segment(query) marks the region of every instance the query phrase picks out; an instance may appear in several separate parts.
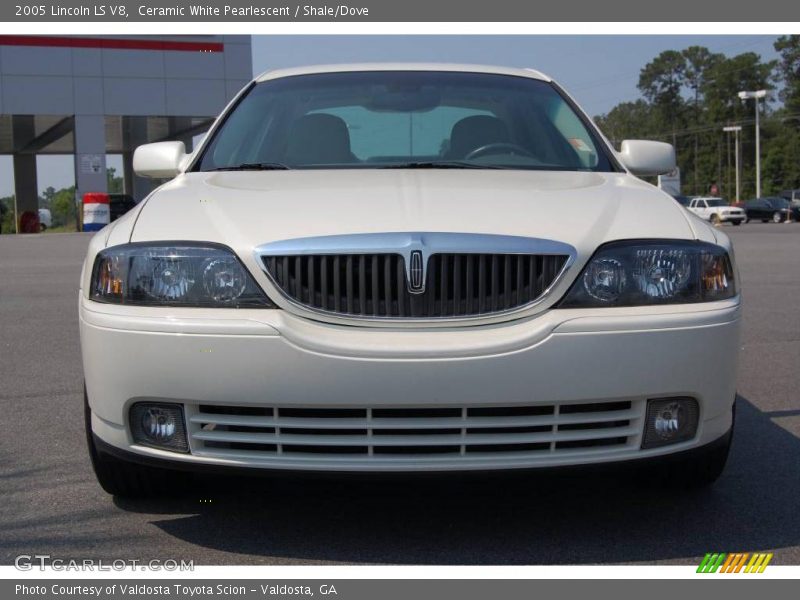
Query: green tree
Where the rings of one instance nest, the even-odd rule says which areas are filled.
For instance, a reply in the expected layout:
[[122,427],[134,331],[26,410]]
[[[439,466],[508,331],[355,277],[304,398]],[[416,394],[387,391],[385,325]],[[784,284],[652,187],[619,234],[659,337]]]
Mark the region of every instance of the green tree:
[[[667,141],[675,145],[678,163],[684,176],[684,193],[708,194],[712,185],[728,183],[729,143],[721,129],[726,125],[741,124],[742,198],[751,197],[755,189],[753,103],[743,104],[737,95],[741,90],[775,89],[779,71],[784,84],[783,101],[788,102],[790,97],[800,99],[800,94],[791,92],[800,79],[800,36],[785,36],[776,41],[776,49],[781,53],[782,61],[764,61],[757,53],[748,52],[729,57],[700,46],[662,52],[641,69],[638,85],[643,99],[619,104],[606,114],[595,118],[598,124],[615,145],[625,138],[639,137]],[[800,109],[783,109],[773,101],[762,102],[762,158],[764,190],[767,176],[776,185],[791,186],[788,182],[794,181],[795,141],[786,129],[800,130],[800,119],[794,120],[791,127],[780,126],[781,120],[800,113]],[[732,198],[733,190],[722,186],[722,194]],[[770,172],[765,169],[768,159]]]
[[800,136],[796,128],[787,126],[781,118],[770,123],[768,129],[772,134],[762,160],[762,194],[767,195],[776,195],[786,189],[800,189]]
[[634,102],[624,102],[614,107],[609,113],[596,118],[596,123],[617,149],[622,140],[652,137],[659,132],[654,130],[653,107],[644,100],[640,99]]
[[682,93],[686,67],[686,59],[679,51],[669,50],[661,53],[655,59],[644,66],[640,73],[638,88],[653,107],[653,117],[660,129],[668,129],[674,132],[680,128],[685,105]]
[[779,64],[779,72],[784,85],[780,95],[787,112],[794,115],[800,114],[800,35],[781,36],[775,43],[774,47],[781,57]]
[[6,234],[11,233],[15,233],[14,212],[14,207],[15,197],[12,195],[6,197],[0,198],[0,233]]
[[62,226],[71,224],[76,222],[75,187],[71,186],[72,187],[60,189],[54,196],[51,204],[51,208],[54,226]]
[[109,167],[106,169],[107,173],[107,184],[109,193],[123,193],[123,178],[116,176],[116,169],[113,167]]
[[681,52],[685,62],[685,66],[683,72],[683,84],[691,91],[694,110],[695,110],[695,123],[700,121],[701,102],[704,89],[704,84],[708,76],[708,72],[725,60],[725,55],[711,52],[708,48],[700,46],[690,46]]
[[672,50],[663,52],[651,62],[647,63],[640,73],[638,87],[647,100],[654,104],[678,106],[682,100],[681,96],[682,84],[686,68],[686,61],[682,53]]
[[52,201],[56,193],[56,191],[52,186],[48,186],[43,192],[39,199],[41,208],[46,208],[50,209]]
[[693,130],[691,143],[683,145],[683,158],[686,165],[691,165],[693,188],[699,193],[705,193],[705,182],[710,179],[717,179],[707,172],[716,165],[709,165],[707,159],[708,152],[701,152],[701,145],[705,148],[709,142],[708,136],[700,131],[708,123],[703,100],[705,86],[709,71],[725,60],[725,55],[713,53],[707,48],[702,46],[690,46],[681,52],[686,64],[683,74],[683,82],[690,95],[691,109],[687,112],[686,125]]
[[709,121],[720,123],[741,119],[743,114],[752,115],[752,106],[744,107],[738,96],[739,91],[747,90],[774,89],[776,61],[763,62],[758,54],[750,52],[725,59],[716,64],[708,70],[704,90],[706,107],[709,113]]

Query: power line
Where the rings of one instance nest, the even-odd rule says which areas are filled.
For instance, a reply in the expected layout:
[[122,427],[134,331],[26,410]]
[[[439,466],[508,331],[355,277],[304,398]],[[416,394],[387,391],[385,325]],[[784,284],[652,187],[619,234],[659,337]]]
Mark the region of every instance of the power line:
[[[756,119],[752,118],[747,118],[734,121],[717,122],[709,124],[649,134],[646,134],[650,137],[665,138],[676,136],[682,136],[718,130],[725,126],[734,125],[742,125],[740,126],[754,125]],[[781,121],[794,118],[800,118],[800,113],[791,113],[764,117],[761,120],[762,123],[768,123],[780,120]]]

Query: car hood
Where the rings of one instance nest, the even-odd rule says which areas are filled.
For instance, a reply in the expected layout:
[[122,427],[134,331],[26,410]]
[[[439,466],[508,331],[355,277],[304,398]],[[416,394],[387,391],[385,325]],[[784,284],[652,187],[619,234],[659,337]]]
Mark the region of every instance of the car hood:
[[184,240],[207,241],[228,245],[247,260],[256,246],[269,242],[295,238],[356,233],[405,232],[456,232],[513,235],[549,239],[569,243],[577,249],[579,261],[584,260],[603,242],[617,239],[656,238],[692,239],[698,237],[697,227],[690,224],[682,208],[663,192],[625,173],[555,172],[497,170],[435,170],[379,169],[371,170],[317,170],[185,173],[163,186],[147,202],[132,230],[131,241]]

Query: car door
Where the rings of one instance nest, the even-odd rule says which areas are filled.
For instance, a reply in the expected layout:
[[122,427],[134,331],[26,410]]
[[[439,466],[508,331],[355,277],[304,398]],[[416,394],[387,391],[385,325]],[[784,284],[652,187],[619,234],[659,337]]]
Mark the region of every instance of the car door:
[[707,220],[710,218],[710,214],[711,210],[708,206],[706,201],[700,198],[697,202],[697,207],[698,211],[697,212],[700,217]]
[[749,219],[753,219],[755,220],[764,218],[764,212],[763,201],[759,200],[753,200],[748,203],[746,209],[746,214]]
[[771,219],[774,209],[772,205],[769,201],[765,200],[761,200],[759,204],[760,216],[761,219]]

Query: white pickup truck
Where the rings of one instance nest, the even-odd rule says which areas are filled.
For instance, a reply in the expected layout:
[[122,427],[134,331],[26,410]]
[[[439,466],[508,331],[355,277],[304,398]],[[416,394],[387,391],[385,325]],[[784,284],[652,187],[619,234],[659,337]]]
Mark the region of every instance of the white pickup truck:
[[737,226],[746,220],[746,215],[744,210],[740,208],[730,206],[724,199],[716,197],[698,197],[692,199],[687,207],[687,209],[705,220],[709,221],[713,224],[720,224],[724,222],[729,222]]

